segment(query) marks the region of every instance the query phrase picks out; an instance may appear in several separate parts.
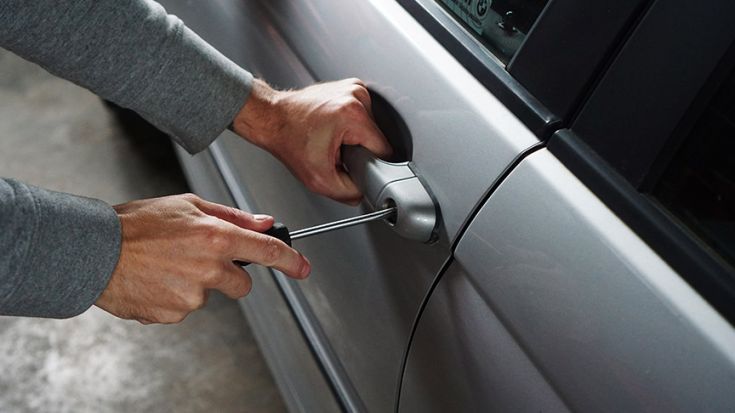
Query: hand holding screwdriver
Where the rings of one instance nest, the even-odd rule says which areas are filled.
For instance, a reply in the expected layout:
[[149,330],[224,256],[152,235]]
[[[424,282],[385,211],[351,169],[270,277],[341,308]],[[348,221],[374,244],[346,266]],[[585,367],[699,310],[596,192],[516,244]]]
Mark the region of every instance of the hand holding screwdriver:
[[235,260],[257,262],[274,268],[296,280],[307,277],[311,268],[307,259],[284,243],[262,233],[273,226],[273,217],[253,215],[237,209],[207,201],[190,194],[144,200],[140,200],[114,206],[122,229],[122,245],[118,261],[105,289],[96,301],[97,306],[120,318],[134,319],[144,323],[178,323],[191,312],[203,306],[210,290],[217,290],[232,298],[244,297],[252,287],[251,277],[243,268],[234,264]]
[[[396,213],[396,207],[391,207],[362,215],[319,225],[291,232],[288,229],[284,224],[276,222],[271,228],[264,232],[264,234],[277,238],[291,246],[294,240],[349,227],[389,217]],[[244,266],[249,265],[246,262],[236,261],[237,264]]]

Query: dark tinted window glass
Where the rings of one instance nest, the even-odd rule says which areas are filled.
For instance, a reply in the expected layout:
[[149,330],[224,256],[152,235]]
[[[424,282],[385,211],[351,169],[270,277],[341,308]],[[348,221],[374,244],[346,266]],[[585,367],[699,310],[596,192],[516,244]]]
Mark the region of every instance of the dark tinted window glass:
[[695,125],[654,191],[654,196],[713,247],[717,252],[732,263],[735,263],[735,72],[732,72]]
[[436,0],[446,8],[471,32],[483,42],[488,49],[504,63],[508,63],[520,46],[531,27],[538,17],[548,0]]

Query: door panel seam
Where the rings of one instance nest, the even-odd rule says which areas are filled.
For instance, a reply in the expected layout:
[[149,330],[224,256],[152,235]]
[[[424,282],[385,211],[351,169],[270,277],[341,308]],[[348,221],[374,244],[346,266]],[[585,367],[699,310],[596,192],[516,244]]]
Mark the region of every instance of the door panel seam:
[[545,142],[541,141],[526,149],[516,156],[493,183],[469,215],[462,226],[450,248],[450,255],[437,273],[431,285],[424,296],[414,319],[404,352],[404,356],[401,365],[397,386],[395,409],[395,413],[399,412],[402,387],[412,343],[414,338],[422,315],[435,289],[454,260],[454,254],[459,241],[484,205],[500,185],[521,162],[528,156],[541,149],[546,147]]
[[539,141],[539,142],[527,148],[517,155],[503,170],[499,176],[495,179],[486,192],[482,196],[479,201],[468,215],[467,219],[462,224],[460,229],[451,244],[451,248],[450,249],[453,254],[460,240],[473,220],[490,197],[495,191],[517,166],[528,156],[537,151],[546,147],[546,141]]

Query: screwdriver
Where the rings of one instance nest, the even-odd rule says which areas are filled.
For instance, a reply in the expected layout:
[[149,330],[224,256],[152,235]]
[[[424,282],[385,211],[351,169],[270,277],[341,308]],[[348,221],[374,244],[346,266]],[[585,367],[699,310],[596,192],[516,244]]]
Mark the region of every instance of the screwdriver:
[[[290,232],[284,224],[277,222],[268,230],[263,233],[277,238],[291,246],[293,240],[304,238],[340,229],[358,225],[369,222],[390,217],[396,213],[397,207],[391,207],[362,215],[327,223]],[[250,263],[239,261],[234,261],[243,267]]]

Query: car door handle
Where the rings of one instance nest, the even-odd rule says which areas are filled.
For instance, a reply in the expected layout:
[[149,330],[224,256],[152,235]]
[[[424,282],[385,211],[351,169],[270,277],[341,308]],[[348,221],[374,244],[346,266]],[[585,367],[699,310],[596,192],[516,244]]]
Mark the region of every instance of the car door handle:
[[359,146],[342,146],[342,161],[344,166],[357,186],[363,193],[365,201],[374,209],[385,208],[395,206],[397,211],[393,219],[387,221],[399,235],[405,238],[426,243],[430,243],[436,239],[436,229],[438,221],[438,208],[426,187],[422,183],[408,162],[393,163],[379,159],[366,149]]

